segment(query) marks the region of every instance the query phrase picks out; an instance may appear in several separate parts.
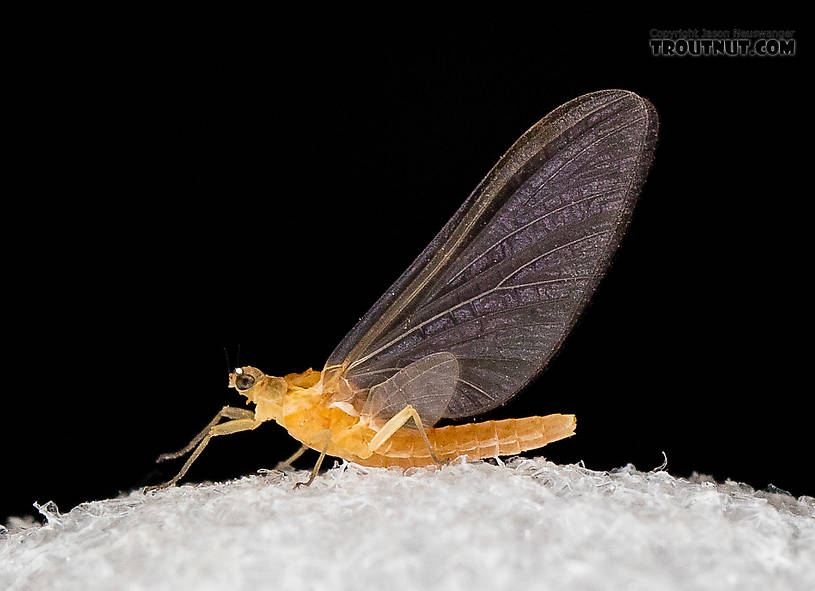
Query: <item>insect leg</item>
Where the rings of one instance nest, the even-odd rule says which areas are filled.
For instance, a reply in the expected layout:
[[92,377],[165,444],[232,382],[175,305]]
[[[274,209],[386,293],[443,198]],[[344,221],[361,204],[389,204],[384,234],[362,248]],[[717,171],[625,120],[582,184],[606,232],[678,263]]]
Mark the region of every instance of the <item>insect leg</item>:
[[157,463],[178,458],[192,451],[199,442],[211,431],[213,427],[219,423],[222,418],[239,419],[248,419],[253,418],[254,414],[252,410],[226,406],[221,409],[204,429],[186,446],[177,452],[161,454],[156,460]]
[[420,417],[417,411],[410,405],[406,405],[404,409],[388,420],[372,439],[369,444],[369,451],[374,452],[380,447],[412,418],[417,427],[422,438],[427,447],[431,457],[436,465],[441,465],[440,461],[435,454],[433,447],[428,438]]
[[167,482],[157,485],[149,486],[144,489],[144,493],[154,490],[174,485],[182,478],[207,445],[212,437],[240,432],[254,429],[261,425],[263,421],[257,421],[253,418],[242,418],[229,421],[225,423],[213,426],[203,437],[193,453],[187,460],[177,475]]
[[309,447],[303,444],[297,451],[285,460],[280,462],[275,466],[275,470],[282,470],[291,466],[291,464],[304,454],[303,453],[309,449]]
[[325,444],[315,465],[312,470],[310,476],[306,482],[299,482],[294,485],[295,490],[301,486],[310,486],[316,477],[326,454],[328,446],[331,440],[331,431],[327,429],[324,433],[325,440]]

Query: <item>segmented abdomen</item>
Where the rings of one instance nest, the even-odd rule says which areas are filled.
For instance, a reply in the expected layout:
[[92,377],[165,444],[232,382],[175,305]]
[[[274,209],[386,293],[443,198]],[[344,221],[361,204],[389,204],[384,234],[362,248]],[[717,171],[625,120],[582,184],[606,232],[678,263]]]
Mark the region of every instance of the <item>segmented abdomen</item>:
[[[450,460],[465,454],[471,460],[514,454],[541,447],[551,442],[574,435],[576,420],[574,415],[553,414],[545,416],[538,416],[467,424],[428,429],[427,435],[439,460]],[[432,465],[433,461],[420,433],[414,429],[403,428],[366,460],[354,460],[364,465],[410,467]]]

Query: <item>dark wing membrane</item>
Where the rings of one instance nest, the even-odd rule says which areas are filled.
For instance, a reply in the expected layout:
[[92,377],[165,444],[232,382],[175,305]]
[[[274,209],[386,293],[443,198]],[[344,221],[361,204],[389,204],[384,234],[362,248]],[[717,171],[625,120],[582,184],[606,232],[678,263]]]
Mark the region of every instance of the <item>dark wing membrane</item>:
[[459,362],[456,390],[443,416],[452,418],[476,415],[506,402],[544,367],[570,330],[605,271],[625,229],[652,158],[657,132],[657,115],[651,103],[628,91],[610,90],[587,94],[563,105],[539,121],[512,146],[417,259],[366,314],[337,347],[326,364],[326,375],[341,376],[358,396],[410,364],[436,352],[451,352]]

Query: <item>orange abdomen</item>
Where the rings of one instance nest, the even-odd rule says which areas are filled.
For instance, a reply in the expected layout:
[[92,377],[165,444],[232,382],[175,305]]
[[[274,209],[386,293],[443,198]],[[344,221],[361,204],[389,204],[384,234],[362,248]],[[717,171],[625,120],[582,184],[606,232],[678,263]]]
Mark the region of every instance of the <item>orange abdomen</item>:
[[[553,414],[545,416],[538,416],[467,424],[428,429],[427,435],[439,460],[448,460],[467,454],[471,460],[514,454],[541,447],[551,442],[574,435],[576,420],[574,415]],[[408,467],[432,465],[433,461],[419,431],[403,428],[387,441],[375,454],[364,460],[354,459],[358,463],[369,466],[389,466]]]

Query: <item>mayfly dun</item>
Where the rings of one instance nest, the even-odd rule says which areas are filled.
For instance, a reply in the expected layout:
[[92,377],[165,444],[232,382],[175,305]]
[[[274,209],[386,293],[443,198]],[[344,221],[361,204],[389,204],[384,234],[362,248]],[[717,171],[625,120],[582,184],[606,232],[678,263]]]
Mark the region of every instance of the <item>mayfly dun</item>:
[[605,90],[578,97],[549,113],[514,143],[427,247],[336,347],[323,370],[273,377],[251,366],[236,368],[229,376],[229,385],[255,405],[253,410],[225,406],[189,445],[175,453],[161,455],[159,462],[192,453],[177,475],[161,487],[177,483],[213,437],[254,429],[273,419],[303,445],[283,466],[310,448],[321,453],[306,485],[314,479],[326,454],[369,466],[416,466],[437,465],[463,455],[475,459],[517,454],[573,435],[576,423],[575,415],[558,414],[434,427],[440,419],[474,417],[506,402],[540,372],[568,334],[605,271],[624,232],[651,162],[657,135],[657,115],[651,103],[629,91]]

